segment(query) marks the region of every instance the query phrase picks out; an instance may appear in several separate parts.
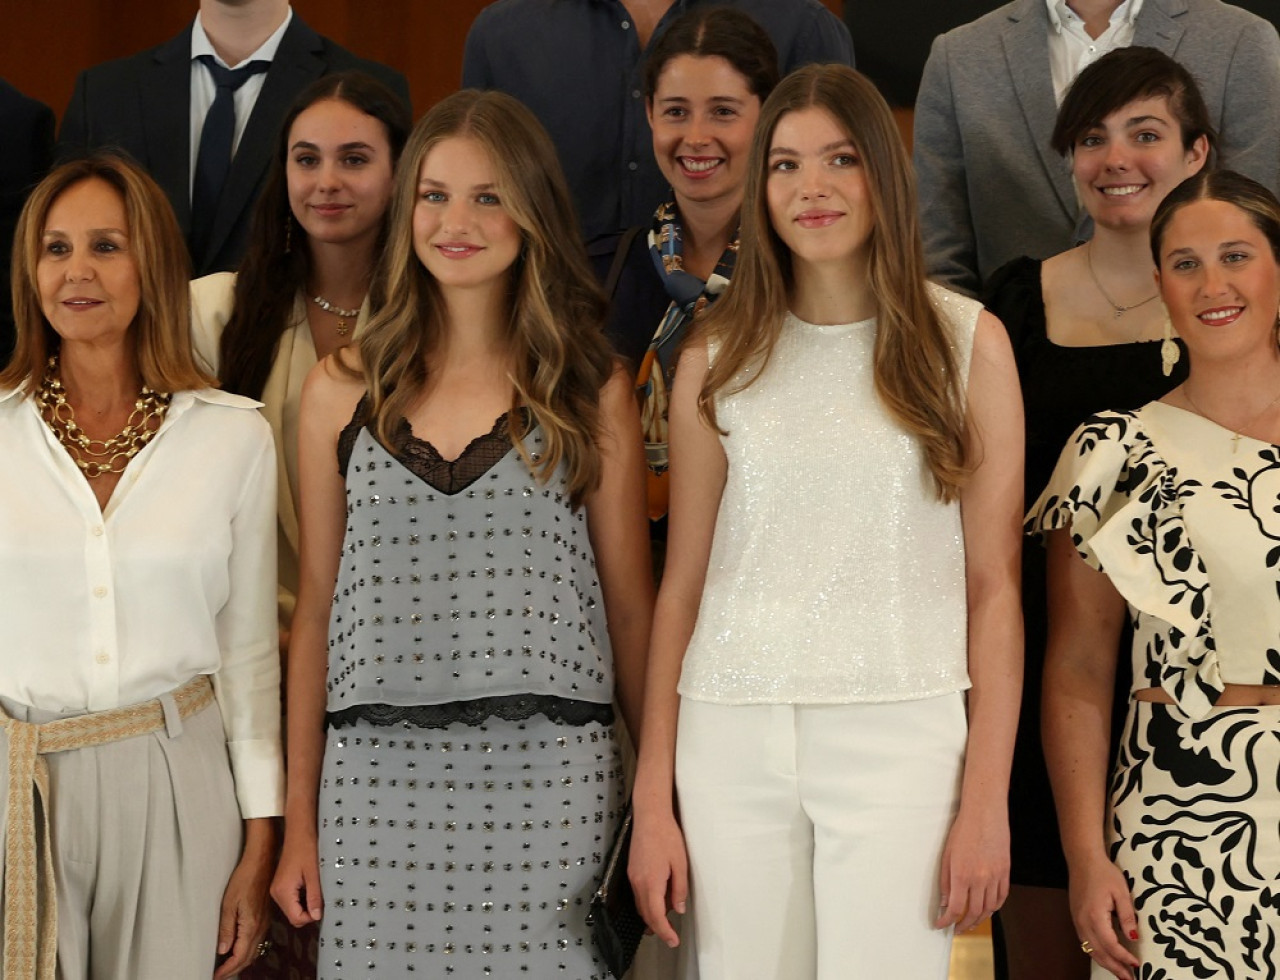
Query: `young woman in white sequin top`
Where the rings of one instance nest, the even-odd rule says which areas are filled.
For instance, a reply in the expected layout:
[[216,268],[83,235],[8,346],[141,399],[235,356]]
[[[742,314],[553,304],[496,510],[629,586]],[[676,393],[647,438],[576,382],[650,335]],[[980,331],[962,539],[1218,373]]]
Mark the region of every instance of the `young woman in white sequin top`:
[[910,168],[888,108],[867,79],[839,66],[811,66],[785,79],[765,104],[751,153],[737,276],[680,360],[671,408],[672,492],[670,548],[654,626],[635,805],[631,874],[643,915],[663,941],[677,942],[665,913],[695,901],[696,951],[703,978],[946,977],[952,927],[968,928],[998,908],[1007,890],[1008,836],[1005,799],[1020,680],[1019,553],[1022,441],[1020,400],[1011,352],[1001,326],[975,303],[925,283]]

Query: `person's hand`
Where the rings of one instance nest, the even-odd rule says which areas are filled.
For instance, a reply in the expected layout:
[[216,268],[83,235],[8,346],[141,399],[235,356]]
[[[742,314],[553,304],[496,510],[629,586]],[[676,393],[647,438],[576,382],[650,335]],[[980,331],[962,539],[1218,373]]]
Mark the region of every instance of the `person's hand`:
[[1122,873],[1103,853],[1082,867],[1072,864],[1069,894],[1071,912],[1082,947],[1095,962],[1121,980],[1132,980],[1141,962],[1122,942],[1117,932],[1117,923],[1121,933],[1134,942],[1139,938],[1138,927],[1129,887]]
[[323,901],[319,878],[318,847],[314,836],[304,840],[301,834],[286,831],[283,849],[270,890],[272,896],[291,924],[296,927],[319,921],[322,915]]
[[237,975],[257,959],[259,945],[264,939],[268,926],[268,890],[271,880],[274,856],[274,833],[265,841],[248,840],[244,851],[224,890],[219,923],[217,951],[219,957],[224,957],[215,970],[214,980],[220,980]]
[[666,916],[669,909],[682,915],[686,910],[688,897],[688,865],[683,836],[673,814],[669,811],[642,820],[638,811],[634,820],[628,863],[628,876],[632,886],[638,910],[649,928],[657,938],[671,948],[679,946],[679,937]]
[[1008,824],[1004,801],[982,810],[967,810],[962,806],[949,832],[942,858],[940,874],[940,909],[934,924],[935,928],[955,927],[956,932],[964,932],[988,918],[1002,906],[1008,894],[1010,865]]

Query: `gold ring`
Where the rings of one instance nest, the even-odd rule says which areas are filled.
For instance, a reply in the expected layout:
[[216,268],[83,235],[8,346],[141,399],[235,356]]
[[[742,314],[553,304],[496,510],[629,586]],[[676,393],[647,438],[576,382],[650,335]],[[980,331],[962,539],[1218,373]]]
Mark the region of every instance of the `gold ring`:
[[1088,940],[1081,941],[1080,947],[1085,954],[1091,954],[1095,951],[1091,944]]
[[256,950],[257,958],[263,958],[272,947],[272,943],[270,939],[264,940],[257,945]]

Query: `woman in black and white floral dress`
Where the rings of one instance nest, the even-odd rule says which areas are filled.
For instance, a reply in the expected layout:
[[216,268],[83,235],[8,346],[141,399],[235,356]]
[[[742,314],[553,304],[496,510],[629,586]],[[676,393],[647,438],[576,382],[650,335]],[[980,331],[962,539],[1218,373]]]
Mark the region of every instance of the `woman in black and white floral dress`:
[[[1082,424],[1068,444],[1046,491],[1029,515],[1028,527],[1049,533],[1050,632],[1045,681],[1045,743],[1071,876],[1071,904],[1083,951],[1094,958],[1094,977],[1181,980],[1188,977],[1247,978],[1274,977],[1280,939],[1280,325],[1280,203],[1266,189],[1235,173],[1202,173],[1181,184],[1161,205],[1151,227],[1161,295],[1190,355],[1190,377],[1166,397],[1132,412],[1105,412]],[[1126,608],[1133,625],[1133,697],[1107,795],[1105,773],[1115,642]]]

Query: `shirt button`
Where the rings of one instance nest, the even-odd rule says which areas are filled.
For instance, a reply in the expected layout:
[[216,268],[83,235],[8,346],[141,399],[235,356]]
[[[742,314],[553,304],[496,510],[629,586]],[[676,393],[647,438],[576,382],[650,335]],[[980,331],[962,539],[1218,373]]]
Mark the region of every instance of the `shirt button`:
[[93,527],[92,531],[93,535],[99,537],[104,534],[104,528],[100,525]]
[[643,93],[640,89],[634,89],[631,94],[633,98],[637,99],[641,98]]
[[634,161],[628,162],[628,169],[631,171],[636,171],[638,168],[638,163]]
[[631,28],[631,24],[629,20],[623,20],[620,25],[623,30],[627,30]]
[[104,586],[99,586],[94,588],[93,593],[95,597],[102,598],[106,596],[109,590]]
[[99,652],[95,657],[95,661],[99,664],[104,665],[109,663],[111,658],[106,652]]

